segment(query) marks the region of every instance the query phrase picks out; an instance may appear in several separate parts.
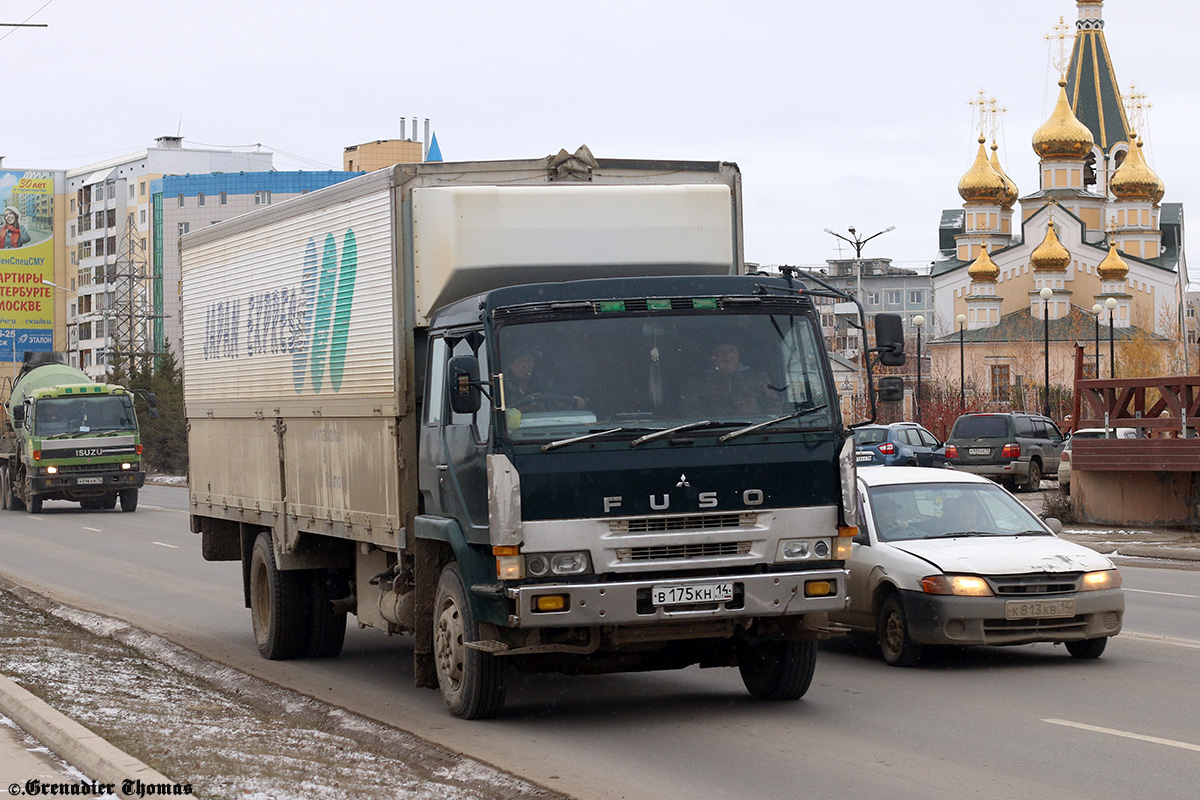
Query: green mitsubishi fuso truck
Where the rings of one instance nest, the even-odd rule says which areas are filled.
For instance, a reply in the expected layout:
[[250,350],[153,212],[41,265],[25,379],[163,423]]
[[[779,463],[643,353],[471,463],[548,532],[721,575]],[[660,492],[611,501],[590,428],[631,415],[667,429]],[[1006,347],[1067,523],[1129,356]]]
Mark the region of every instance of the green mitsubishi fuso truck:
[[93,382],[83,371],[67,365],[61,353],[28,353],[16,378],[4,381],[8,393],[3,403],[4,418],[0,431],[0,507],[40,514],[46,500],[78,501],[84,509],[113,509],[119,501],[122,512],[131,512],[137,509],[139,491],[146,479],[141,463],[143,449],[131,393],[122,386]]

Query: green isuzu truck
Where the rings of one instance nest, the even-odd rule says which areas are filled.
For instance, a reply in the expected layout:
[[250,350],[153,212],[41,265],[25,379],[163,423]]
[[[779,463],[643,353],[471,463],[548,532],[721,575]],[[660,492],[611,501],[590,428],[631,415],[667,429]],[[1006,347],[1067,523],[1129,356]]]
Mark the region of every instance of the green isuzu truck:
[[140,462],[143,450],[131,392],[122,386],[94,382],[82,371],[68,365],[60,353],[30,354],[26,358],[3,403],[4,418],[0,433],[0,505],[6,510],[25,510],[37,515],[47,500],[79,502],[84,509],[113,509],[119,503],[124,512],[136,511],[139,491],[146,478]]

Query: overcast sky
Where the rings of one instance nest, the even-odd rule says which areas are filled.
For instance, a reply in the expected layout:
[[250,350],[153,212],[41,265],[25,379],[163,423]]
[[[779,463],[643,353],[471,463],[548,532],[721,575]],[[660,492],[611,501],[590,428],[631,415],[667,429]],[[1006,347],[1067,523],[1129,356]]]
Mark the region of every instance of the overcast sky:
[[[1006,109],[1000,143],[1002,165],[1024,194],[1037,190],[1037,160],[1029,145],[1033,131],[1049,116],[1057,92],[1047,39],[1061,15],[1074,31],[1074,0],[854,2],[661,0],[546,2],[309,2],[305,0],[212,0],[192,4],[157,0],[4,0],[0,22],[47,22],[48,28],[0,29],[5,85],[0,137],[4,168],[71,168],[136,151],[164,134],[182,134],[186,145],[262,146],[275,152],[277,169],[340,169],[343,146],[399,136],[400,118],[430,118],[445,160],[529,158],[587,144],[597,157],[720,160],[738,162],[743,174],[747,261],[814,266],[839,255],[838,242],[822,230],[855,227],[863,237],[893,224],[897,229],[867,244],[863,255],[892,258],[900,266],[926,265],[935,256],[940,211],[961,204],[955,185],[974,157],[978,129],[970,102],[982,89]],[[1165,202],[1192,202],[1200,187],[1200,162],[1194,151],[1200,102],[1200,4],[1192,0],[1107,0],[1105,34],[1122,92],[1134,83],[1152,105],[1146,129],[1150,162],[1166,185]]]

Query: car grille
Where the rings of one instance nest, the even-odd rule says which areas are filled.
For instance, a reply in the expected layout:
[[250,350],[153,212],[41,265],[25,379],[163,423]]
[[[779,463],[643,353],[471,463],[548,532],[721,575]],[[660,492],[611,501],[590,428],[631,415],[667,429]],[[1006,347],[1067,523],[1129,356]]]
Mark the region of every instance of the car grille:
[[690,531],[747,528],[756,525],[757,514],[753,513],[701,514],[621,519],[610,521],[610,531],[615,534]]
[[1022,597],[1072,593],[1077,591],[1080,576],[1077,572],[1064,574],[1044,575],[1040,574],[1016,576],[992,576],[987,579],[996,595],[1007,597]]
[[639,562],[665,560],[681,560],[743,555],[749,554],[752,546],[750,542],[723,542],[719,543],[703,543],[622,548],[617,548],[615,552],[617,559],[624,562]]

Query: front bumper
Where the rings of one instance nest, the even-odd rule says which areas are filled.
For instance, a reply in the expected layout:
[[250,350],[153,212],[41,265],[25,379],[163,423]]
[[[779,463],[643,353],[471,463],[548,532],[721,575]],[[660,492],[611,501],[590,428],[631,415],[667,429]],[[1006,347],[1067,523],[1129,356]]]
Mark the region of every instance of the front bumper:
[[1121,588],[1061,595],[1046,599],[1075,599],[1075,616],[1062,618],[1034,618],[1015,620],[1006,620],[1005,603],[1018,598],[1004,597],[963,597],[927,594],[910,590],[902,592],[910,638],[921,644],[999,645],[1073,641],[1111,636],[1120,632],[1123,622],[1124,598]]
[[[845,569],[832,568],[802,571],[677,579],[647,580],[578,584],[548,583],[509,587],[505,593],[516,605],[508,624],[521,628],[640,624],[676,621],[788,616],[845,610],[847,602]],[[656,607],[650,603],[651,588],[658,586],[681,586],[719,582],[734,583],[734,596],[732,601],[690,606]],[[551,612],[533,611],[534,597],[564,593],[569,598],[564,610]],[[811,581],[828,581],[834,589],[833,594],[817,597],[805,597],[805,584]]]
[[35,494],[62,492],[94,493],[139,488],[144,485],[146,475],[145,471],[123,470],[111,470],[100,472],[70,472],[51,475],[39,475],[30,477],[31,488]]

